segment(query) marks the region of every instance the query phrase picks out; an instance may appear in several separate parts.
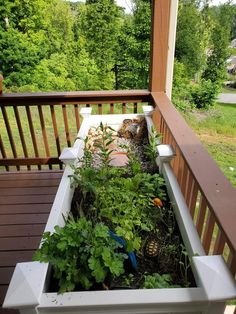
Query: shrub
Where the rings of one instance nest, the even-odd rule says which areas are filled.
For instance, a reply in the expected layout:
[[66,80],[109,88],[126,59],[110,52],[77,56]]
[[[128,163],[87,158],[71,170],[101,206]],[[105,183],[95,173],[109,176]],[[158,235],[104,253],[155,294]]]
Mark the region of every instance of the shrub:
[[172,98],[173,102],[177,108],[183,111],[191,107],[190,106],[189,100],[190,98],[190,82],[188,77],[186,68],[184,64],[176,60],[175,59],[174,72],[173,83]]
[[219,85],[210,81],[211,80],[206,80],[202,79],[200,83],[193,86],[191,92],[191,97],[192,101],[198,109],[206,109],[213,105],[217,97],[219,90]]

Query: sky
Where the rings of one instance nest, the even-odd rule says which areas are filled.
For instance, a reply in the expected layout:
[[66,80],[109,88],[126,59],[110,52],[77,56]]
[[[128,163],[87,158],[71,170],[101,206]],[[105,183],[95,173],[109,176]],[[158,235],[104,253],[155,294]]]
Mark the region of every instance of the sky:
[[[116,0],[116,1],[119,6],[124,7],[127,13],[131,12],[132,7],[131,5],[131,1],[129,0]],[[227,0],[212,0],[212,5],[216,5],[221,4],[227,2]],[[76,0],[69,0],[73,2],[78,1]],[[233,3],[236,4],[236,0],[233,0]],[[86,1],[84,0],[79,0],[84,2]]]
[[[118,5],[123,7],[125,8],[127,13],[131,11],[131,1],[129,0],[116,0],[116,1]],[[212,0],[212,5],[216,5],[221,4],[227,2],[227,0]],[[236,4],[236,0],[232,0],[234,1],[232,2]]]

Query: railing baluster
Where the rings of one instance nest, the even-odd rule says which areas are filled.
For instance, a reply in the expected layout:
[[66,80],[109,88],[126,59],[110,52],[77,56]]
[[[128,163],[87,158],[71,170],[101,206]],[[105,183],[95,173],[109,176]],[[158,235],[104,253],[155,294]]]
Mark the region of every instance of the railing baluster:
[[[3,159],[6,159],[7,157],[4,145],[2,139],[1,134],[0,133],[0,149]],[[9,171],[9,167],[7,166],[5,166],[6,171]]]
[[186,164],[183,158],[183,169],[181,178],[181,182],[180,184],[182,192],[184,196],[186,195],[185,192],[187,183],[187,179],[188,169]]
[[180,160],[180,151],[178,146],[176,144],[175,153],[176,151],[175,164],[175,170],[174,168],[175,172],[175,175],[178,181],[178,175]]
[[172,136],[170,131],[167,127],[167,144],[171,145],[169,144],[171,144]]
[[181,182],[183,174],[184,161],[182,155],[179,155],[178,171],[177,178],[179,184],[182,190],[181,183]]
[[193,183],[194,179],[193,181],[193,177],[189,169],[188,170],[188,176],[186,189],[185,194],[185,199],[188,206],[189,206],[190,202],[191,194]]
[[163,144],[166,144],[166,125],[163,120],[162,132],[163,138]]
[[[39,114],[40,122],[43,138],[44,145],[47,158],[48,157],[50,157],[50,152],[48,143],[46,130],[44,118],[43,114],[42,107],[41,105],[37,105]],[[53,166],[49,165],[49,169],[52,169],[52,167]]]
[[206,224],[204,230],[203,238],[202,239],[202,243],[206,253],[207,255],[209,252],[210,247],[212,239],[212,238],[215,222],[214,216],[213,215],[210,209],[209,208]]
[[[10,124],[8,118],[7,112],[5,107],[3,106],[0,108],[2,109],[2,113],[4,121],[6,126],[7,132],[11,147],[14,158],[18,158],[16,148],[14,140],[12,133]],[[17,165],[16,168],[19,172],[20,168],[19,165],[18,167]]]
[[172,146],[174,150],[175,153],[175,157],[173,158],[172,165],[173,170],[175,174],[176,177],[177,175],[177,169],[178,171],[177,166],[178,160],[177,151],[177,147],[176,143],[172,138]]
[[66,105],[62,105],[62,109],[63,113],[64,124],[66,135],[66,139],[68,147],[71,147],[70,133],[69,132],[68,120],[67,116]]
[[[23,131],[21,122],[19,113],[18,108],[19,107],[14,106],[13,109],[14,107],[14,112],[17,124],[18,129],[21,142],[23,150],[24,155],[27,159],[28,155],[28,153]],[[27,169],[29,170],[32,168],[29,166],[27,166]]]
[[111,103],[110,106],[110,114],[114,114],[114,103]]
[[102,111],[102,104],[98,104],[98,112],[101,116],[103,112]]
[[226,240],[224,235],[222,231],[219,228],[218,230],[217,237],[215,243],[213,253],[215,255],[219,255],[217,254],[221,255],[223,253],[225,245]]
[[231,250],[230,253],[228,257],[227,264],[233,276],[235,276],[236,274],[236,259],[235,254],[234,256]]
[[58,131],[56,118],[54,106],[52,105],[50,105],[50,109],[51,115],[53,126],[54,133],[56,144],[56,145],[58,156],[61,154],[61,150],[60,143],[59,135]]
[[164,120],[162,116],[161,115],[160,124],[160,132],[162,136],[162,144],[164,140]]
[[126,114],[126,103],[122,103],[122,114]]
[[78,109],[78,105],[76,104],[75,103],[74,108],[76,122],[77,134],[80,128],[80,121]]
[[133,107],[133,111],[135,115],[137,112],[137,103],[134,103]]
[[[30,108],[31,107],[27,106],[25,107],[27,115],[27,116],[30,132],[33,145],[35,156],[35,157],[39,157],[38,146],[37,147],[37,142],[34,129],[31,113]],[[38,164],[38,169],[41,170],[41,166],[39,165]]]
[[205,197],[201,195],[201,196],[198,212],[196,223],[196,227],[199,235],[201,237],[204,224],[205,217],[207,205]]
[[196,208],[196,204],[198,195],[199,188],[196,182],[197,181],[194,181],[192,186],[190,200],[189,207],[190,213],[192,217],[193,219],[194,217]]

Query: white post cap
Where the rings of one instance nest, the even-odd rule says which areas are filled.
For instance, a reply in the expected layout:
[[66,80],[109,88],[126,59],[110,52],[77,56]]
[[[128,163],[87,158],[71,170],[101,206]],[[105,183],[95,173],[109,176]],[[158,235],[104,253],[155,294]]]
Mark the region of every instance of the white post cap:
[[59,157],[59,158],[65,165],[74,163],[77,158],[78,154],[78,148],[71,147],[69,148],[64,148],[60,156]]
[[195,268],[197,271],[199,280],[204,289],[207,296],[208,300],[213,301],[220,301],[234,299],[236,298],[236,287],[235,282],[225,263],[221,255],[217,255],[215,256],[193,256],[193,261]]
[[142,106],[143,112],[145,116],[151,116],[152,113],[154,109],[153,106]]
[[88,107],[83,107],[82,109],[81,107],[80,114],[83,118],[88,118],[91,114],[92,112],[92,108]]
[[48,267],[48,263],[32,262],[28,262],[24,263],[18,263],[15,268],[7,293],[3,305],[4,308],[11,308],[32,307],[36,307],[40,302],[40,298],[44,289],[44,285]]

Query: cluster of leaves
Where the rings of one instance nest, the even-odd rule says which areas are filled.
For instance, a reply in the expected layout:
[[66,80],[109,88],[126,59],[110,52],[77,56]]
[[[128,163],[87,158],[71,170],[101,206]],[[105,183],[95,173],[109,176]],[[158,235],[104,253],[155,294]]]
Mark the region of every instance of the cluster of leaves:
[[[5,79],[5,86],[12,91],[52,91],[113,89],[117,80],[116,88],[146,88],[148,83],[150,40],[150,3],[146,0],[133,0],[133,14],[125,14],[123,9],[115,4],[114,0],[91,1],[72,3],[61,0],[47,0],[17,1],[5,0],[4,4],[0,5],[0,44],[2,48],[0,52],[0,71]],[[116,75],[113,74],[116,67]]]
[[191,94],[191,98],[197,109],[201,109],[202,108],[206,109],[210,107],[214,104],[218,94],[219,90],[220,89],[218,84],[214,83],[211,81],[202,79],[200,83],[192,87]]
[[112,128],[106,125],[102,125],[104,124],[101,122],[99,128],[101,132],[101,137],[98,141],[94,143],[94,146],[98,148],[99,149],[99,153],[98,154],[102,163],[103,167],[108,167],[111,157],[110,157],[113,150],[109,148],[111,144],[112,144],[114,140],[113,137]]
[[156,163],[156,159],[158,154],[157,153],[157,145],[159,145],[161,141],[161,135],[157,133],[156,129],[152,126],[149,138],[149,146],[148,144],[145,148],[145,154],[150,160],[154,165]]
[[127,251],[140,250],[141,240],[139,235],[141,231],[153,231],[155,227],[155,222],[159,214],[155,207],[151,201],[157,195],[164,200],[165,196],[164,188],[164,180],[157,174],[152,175],[147,173],[138,173],[131,177],[114,177],[110,179],[108,184],[98,187],[96,200],[93,205],[93,209],[97,214],[99,219],[105,219],[118,236],[122,236],[127,242]]
[[34,259],[43,262],[50,262],[54,271],[54,275],[59,281],[60,293],[74,290],[76,286],[81,285],[84,289],[88,289],[93,285],[95,280],[98,283],[102,283],[108,274],[115,277],[124,273],[124,261],[127,257],[125,253],[120,253],[116,250],[120,247],[120,244],[109,236],[109,230],[107,226],[102,223],[92,224],[92,221],[83,217],[75,221],[71,218],[63,228],[56,226],[53,235],[49,232],[45,232],[43,236],[43,242],[41,247],[35,254]]
[[155,273],[151,275],[145,275],[145,279],[143,284],[143,288],[146,289],[150,289],[173,288],[177,288],[181,287],[179,285],[175,285],[173,284],[173,280],[170,274],[166,274],[160,275],[159,273]]
[[[188,1],[184,0],[180,0],[177,29],[176,46],[176,51],[175,55],[176,59],[174,75],[173,94],[173,103],[181,110],[187,110],[193,108],[207,109],[214,104],[219,89],[226,77],[226,61],[228,57],[228,46],[235,33],[235,26],[236,6],[230,2],[217,6],[210,7],[208,1],[202,0],[203,1],[194,0]],[[194,81],[194,85],[192,87],[192,81]]]

